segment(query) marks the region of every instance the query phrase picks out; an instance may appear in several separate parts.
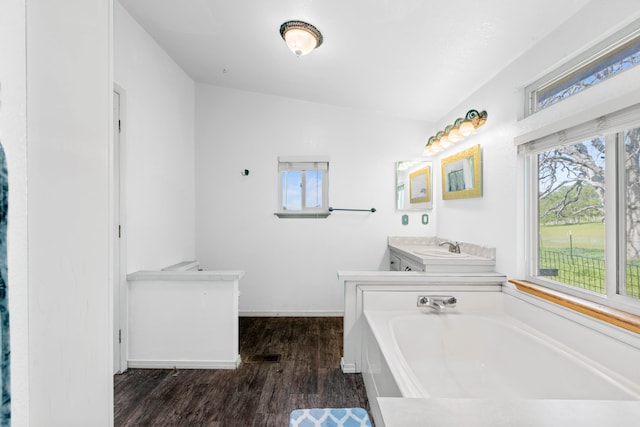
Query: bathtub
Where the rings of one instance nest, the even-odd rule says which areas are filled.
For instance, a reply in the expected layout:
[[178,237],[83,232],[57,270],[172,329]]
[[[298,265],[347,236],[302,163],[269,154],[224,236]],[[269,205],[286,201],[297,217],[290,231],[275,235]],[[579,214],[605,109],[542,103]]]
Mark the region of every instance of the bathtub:
[[[640,383],[623,372],[615,371],[507,313],[504,300],[510,297],[503,294],[492,296],[495,300],[488,310],[464,310],[439,313],[433,311],[421,313],[416,307],[404,310],[364,310],[366,322],[362,345],[362,372],[372,412],[377,426],[441,425],[545,425],[635,425],[640,416]],[[624,344],[621,357],[625,360],[640,360],[640,351]],[[426,413],[437,412],[437,419],[425,418]],[[616,353],[618,344],[612,343],[611,352]],[[640,361],[631,370],[640,371]]]

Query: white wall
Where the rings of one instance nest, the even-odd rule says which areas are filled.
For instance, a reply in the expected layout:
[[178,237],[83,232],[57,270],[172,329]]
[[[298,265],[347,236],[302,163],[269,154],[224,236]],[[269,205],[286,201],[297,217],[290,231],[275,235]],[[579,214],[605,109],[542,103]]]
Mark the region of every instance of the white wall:
[[115,2],[114,81],[126,91],[126,100],[124,121],[126,215],[127,273],[143,269],[158,269],[195,257],[194,166],[194,83],[139,25],[120,4]]
[[113,420],[113,382],[111,374],[111,292],[109,260],[109,167],[111,84],[111,1],[62,0],[57,2],[29,1],[26,14],[27,126],[28,229],[29,343],[29,426],[108,426]]
[[[358,111],[198,84],[196,90],[196,255],[205,267],[212,269],[241,269],[247,273],[240,283],[240,312],[292,313],[343,312],[343,289],[336,276],[337,270],[369,270],[388,269],[387,235],[435,235],[435,220],[426,226],[420,224],[421,212],[409,213],[410,225],[401,225],[402,212],[396,212],[394,205],[395,161],[418,158],[425,138],[427,125],[421,122],[388,118]],[[329,205],[338,208],[377,208],[377,213],[335,212],[327,219],[279,219],[274,215],[278,202],[277,159],[279,155],[321,155],[330,157]],[[243,169],[251,171],[248,177],[240,176]]]
[[[435,220],[428,226],[419,225],[420,213],[410,213],[411,225],[404,227],[394,209],[394,161],[415,158],[434,126],[376,116],[350,110],[200,85],[196,99],[196,146],[192,142],[193,95],[190,82],[165,58],[118,7],[118,18],[117,41],[116,81],[127,90],[129,117],[138,121],[128,124],[129,189],[130,269],[159,267],[193,253],[209,268],[238,268],[248,272],[241,284],[241,309],[245,311],[342,311],[342,289],[334,274],[339,269],[386,269],[386,235],[436,235]],[[7,152],[11,182],[9,244],[13,414],[14,426],[100,426],[112,423],[111,338],[108,229],[110,100],[110,1],[65,0],[61,2],[2,2],[0,6],[0,137]],[[470,108],[487,108],[490,121],[469,144],[481,143],[484,149],[484,198],[442,202],[436,197],[439,235],[498,247],[498,269],[510,275],[515,273],[518,228],[517,171],[513,138],[520,133],[550,124],[607,98],[613,84],[605,83],[532,120],[517,122],[521,104],[521,87],[610,30],[638,15],[636,0],[619,0],[613,8],[604,0],[592,2],[584,11],[466,100],[443,120],[443,125]],[[377,207],[376,214],[336,213],[325,220],[281,220],[272,215],[276,207],[277,155],[329,155],[331,159],[330,203],[335,207]],[[193,176],[187,172],[195,157],[197,201],[194,215]],[[318,242],[313,246],[294,246],[306,238]],[[638,90],[638,79],[629,82],[629,90]],[[245,167],[252,172],[247,178],[239,174]],[[178,183],[166,177],[186,176]],[[188,233],[196,228],[197,239]]]
[[640,88],[640,69],[633,69],[523,120],[523,88],[545,74],[640,16],[637,0],[622,0],[612,3],[605,0],[594,0],[557,30],[541,41],[491,80],[447,114],[440,127],[450,123],[469,109],[486,109],[489,115],[486,125],[474,136],[455,148],[447,151],[440,156],[447,156],[471,145],[481,144],[483,160],[483,198],[440,201],[437,210],[439,236],[497,247],[497,270],[512,278],[523,275],[523,265],[522,176],[513,140],[516,136],[542,128],[564,127],[605,113],[607,104],[620,108],[639,97],[631,94]]
[[27,284],[28,274],[27,251],[27,147],[26,117],[25,38],[26,23],[25,18],[25,1],[0,1],[0,141],[3,145],[7,159],[10,185],[9,196],[9,213],[8,246],[9,301],[11,352],[11,404],[13,426],[28,426],[28,293]]

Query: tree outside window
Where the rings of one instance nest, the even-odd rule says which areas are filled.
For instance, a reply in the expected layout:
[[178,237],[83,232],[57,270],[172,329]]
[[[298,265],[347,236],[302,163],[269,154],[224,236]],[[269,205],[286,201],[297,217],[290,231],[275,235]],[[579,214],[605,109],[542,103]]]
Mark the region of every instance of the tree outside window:
[[[625,254],[620,255],[621,261],[626,267],[619,283],[617,293],[635,298],[640,298],[640,128],[633,128],[622,132],[585,139],[580,142],[551,148],[537,155],[538,173],[538,276],[568,285],[601,294],[607,294],[606,268],[615,268],[616,263],[611,261],[611,267],[605,266],[605,224],[607,220],[616,221],[605,216],[605,204],[616,200],[615,195],[625,200],[620,205],[625,212],[616,216],[624,222],[619,238],[624,240]],[[605,158],[616,151],[608,147],[612,144],[623,153],[623,161],[617,166],[621,184],[605,182]]]

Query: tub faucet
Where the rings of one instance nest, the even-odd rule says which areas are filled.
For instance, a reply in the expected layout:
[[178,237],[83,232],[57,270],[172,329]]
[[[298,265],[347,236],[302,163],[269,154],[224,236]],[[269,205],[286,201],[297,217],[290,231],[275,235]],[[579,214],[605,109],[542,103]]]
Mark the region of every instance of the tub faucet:
[[458,242],[453,243],[448,241],[444,241],[439,244],[439,246],[442,246],[446,244],[449,245],[449,252],[454,253],[460,254],[460,243]]
[[439,312],[440,312],[447,308],[453,308],[456,306],[457,300],[454,296],[418,296],[417,305],[418,308],[425,307],[431,308]]

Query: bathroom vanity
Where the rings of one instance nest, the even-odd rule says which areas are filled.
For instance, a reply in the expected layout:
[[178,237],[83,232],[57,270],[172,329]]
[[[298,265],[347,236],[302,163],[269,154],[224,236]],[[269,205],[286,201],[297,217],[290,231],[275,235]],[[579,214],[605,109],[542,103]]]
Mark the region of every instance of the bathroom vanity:
[[[490,272],[495,270],[495,249],[468,243],[459,243],[436,237],[419,237],[389,236],[388,243],[391,271],[411,271],[440,273],[445,272]],[[453,252],[449,250],[456,244],[460,252]]]
[[201,271],[197,262],[185,262],[157,271],[140,271],[127,275],[128,285],[128,346],[127,367],[132,368],[182,368],[205,369],[234,369],[240,364],[239,345],[238,314],[239,282],[244,275],[244,271]]

